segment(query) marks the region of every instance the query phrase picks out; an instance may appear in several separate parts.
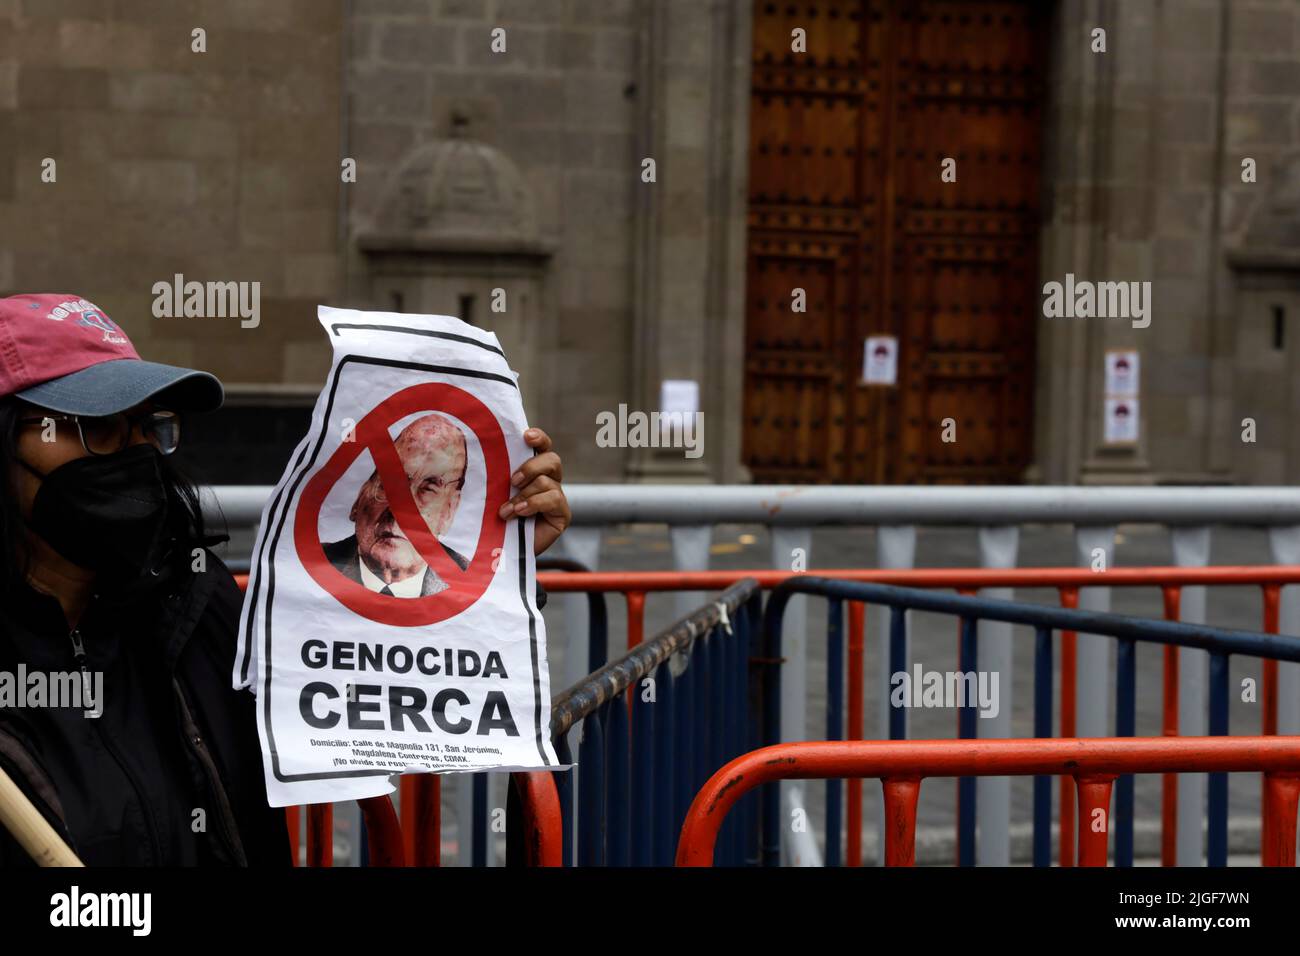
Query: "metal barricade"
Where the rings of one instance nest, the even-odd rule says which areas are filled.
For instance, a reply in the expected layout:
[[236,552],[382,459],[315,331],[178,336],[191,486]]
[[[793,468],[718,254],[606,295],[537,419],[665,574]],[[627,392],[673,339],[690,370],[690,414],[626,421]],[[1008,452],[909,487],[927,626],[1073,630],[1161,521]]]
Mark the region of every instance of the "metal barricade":
[[[1100,556],[1106,566],[1114,567],[1121,526],[1129,522],[1160,526],[1167,532],[1171,564],[1189,567],[1210,565],[1215,529],[1254,527],[1265,531],[1270,560],[1283,565],[1300,564],[1300,489],[1289,487],[888,486],[707,485],[641,484],[592,485],[568,482],[565,489],[573,510],[573,524],[558,544],[567,554],[597,567],[604,538],[614,526],[626,523],[662,524],[671,544],[673,566],[684,573],[709,566],[711,537],[726,523],[764,526],[770,542],[770,568],[792,568],[792,554],[799,552],[804,566],[825,562],[815,558],[814,529],[825,525],[874,529],[874,553],[852,561],[896,570],[914,567],[920,532],[930,527],[967,528],[985,569],[1012,568],[1019,560],[1022,533],[1037,525],[1072,525],[1072,540],[1058,561],[1094,568]],[[1105,642],[1081,633],[1074,673],[1079,705],[1077,731],[1096,736],[1107,701],[1108,666],[1104,658]],[[1009,794],[993,779],[981,782],[979,862],[1005,865],[1009,860]],[[271,490],[265,486],[227,486],[204,489],[205,512],[214,520],[226,516],[232,529],[255,526]],[[1205,695],[1209,661],[1201,654],[1188,654],[1175,676],[1183,708],[1183,734],[1206,733],[1202,708],[1191,706]],[[1184,811],[1177,823],[1177,852],[1200,859],[1202,832],[1190,817],[1204,798],[1204,782],[1182,777],[1176,800]],[[1279,670],[1268,668],[1266,679],[1281,689],[1277,725],[1282,733],[1300,733],[1300,666],[1286,664]],[[787,681],[787,709],[792,739],[806,738],[804,681]],[[1280,610],[1281,630],[1300,634],[1300,588],[1283,589]],[[1010,655],[1012,645],[1007,628],[994,624],[982,638],[986,658]],[[1110,593],[1104,581],[1082,586],[1081,605],[1096,610],[1109,610]],[[1206,621],[1204,593],[1198,586],[1186,594],[1181,615],[1190,622]],[[788,671],[801,675],[806,665],[803,641],[792,642]],[[568,660],[576,662],[586,645],[587,634],[571,632]],[[878,707],[870,717],[878,735],[884,735],[889,714]],[[815,846],[805,841],[798,850],[805,859],[816,857]],[[1000,716],[995,723],[996,736],[1010,736]],[[878,619],[872,626],[884,638],[888,623]],[[576,668],[567,675],[570,683],[582,675]],[[886,646],[872,643],[883,658]],[[1173,842],[1164,855],[1172,863]]]
[[[804,572],[761,570],[676,572],[599,572],[555,577],[542,575],[546,587],[557,592],[621,593],[625,596],[629,647],[641,640],[647,594],[667,591],[718,590],[749,576],[767,590],[791,578],[809,576],[927,588],[948,588],[969,595],[985,588],[1055,588],[1063,607],[1078,608],[1081,589],[1099,587],[1155,587],[1162,591],[1165,620],[1179,620],[1183,589],[1210,586],[1253,586],[1261,589],[1263,632],[1278,633],[1280,597],[1283,586],[1300,583],[1300,565],[1231,567],[1185,567],[1177,566],[1112,568],[1102,573],[1083,568],[829,569]],[[860,738],[863,725],[865,631],[862,603],[848,603],[847,737]],[[1062,633],[1059,668],[1061,676],[1060,736],[1076,736],[1076,631]],[[956,859],[963,866],[975,862],[975,799],[973,779],[958,784]],[[1163,734],[1179,735],[1179,647],[1165,646],[1162,694]],[[1177,802],[1175,776],[1167,775],[1162,782],[1161,859],[1164,866],[1176,865]],[[1278,694],[1278,662],[1264,659],[1261,686],[1261,733],[1277,734]],[[848,866],[861,861],[861,782],[848,781]],[[1061,819],[1060,860],[1073,864],[1073,790],[1062,780],[1059,797]],[[827,736],[838,737],[841,718],[838,655],[831,655],[828,674]],[[961,629],[958,636],[959,654],[964,659],[973,653],[975,633]],[[958,712],[958,736],[974,736],[972,715]],[[593,624],[588,644],[604,646],[606,635],[602,604],[599,634]],[[838,846],[828,847],[827,864],[839,863]]]
[[[363,862],[369,866],[403,867],[410,858],[404,849],[401,825],[391,800],[387,795],[357,800],[361,812],[362,826]],[[314,804],[307,807],[307,842],[306,867],[331,867],[333,863],[333,804]],[[286,807],[286,817],[294,866],[298,865],[300,848],[299,839],[300,807]]]
[[[1115,568],[1099,573],[1077,568],[941,569],[832,569],[813,571],[587,572],[582,564],[562,559],[541,559],[539,580],[549,593],[584,593],[588,600],[588,663],[594,673],[605,660],[608,631],[604,594],[617,591],[626,597],[628,646],[634,647],[642,641],[646,595],[655,592],[714,590],[750,577],[763,588],[774,588],[792,579],[826,578],[843,581],[905,584],[925,588],[952,588],[965,595],[988,587],[1055,588],[1064,607],[1077,608],[1080,587],[1159,587],[1163,594],[1166,620],[1177,620],[1182,588],[1209,585],[1260,586],[1263,599],[1263,630],[1277,633],[1281,587],[1300,582],[1300,566]],[[440,834],[440,777],[424,774],[401,777],[401,815],[405,859],[416,865],[438,865]],[[850,740],[860,736],[863,720],[864,604],[848,601],[847,727]],[[838,649],[843,639],[839,615],[828,621],[828,682],[826,736],[837,740],[844,734],[844,684]],[[1062,630],[1060,734],[1071,737],[1075,731],[1074,658],[1075,629]],[[963,779],[958,786],[957,834],[958,863],[974,863],[975,801],[973,779]],[[1164,734],[1178,734],[1178,645],[1165,645],[1163,692]],[[855,778],[848,782],[848,842],[846,862],[854,866],[861,860],[861,783]],[[1265,658],[1262,685],[1262,733],[1277,733],[1276,659]],[[1174,777],[1166,775],[1162,800],[1162,864],[1174,866]],[[1060,858],[1067,866],[1073,862],[1073,792],[1063,779],[1060,794]],[[962,669],[974,667],[976,627],[963,619],[959,626],[958,647]],[[461,829],[473,843],[474,861],[486,854],[485,827],[471,824]],[[827,796],[828,832],[838,832],[840,808],[838,790]],[[970,707],[958,710],[958,736],[974,737],[974,715]],[[474,787],[472,806],[486,808],[486,787]],[[839,845],[828,841],[827,863],[840,863]],[[368,833],[362,816],[363,852]],[[242,588],[247,575],[235,575]]]
[[[582,730],[575,795],[574,770],[527,774],[541,795],[555,791],[561,818],[552,824],[560,830],[564,865],[671,865],[677,833],[693,793],[716,767],[758,744],[756,715],[749,696],[750,647],[761,616],[760,593],[754,581],[737,582],[711,602],[650,640],[644,641],[556,698],[552,706],[551,736],[562,763],[572,762],[567,733],[581,721]],[[723,834],[722,852],[728,861],[756,860],[757,845],[741,845],[744,829],[739,821]],[[508,817],[507,834],[520,832],[515,820]],[[751,804],[742,813],[756,820],[757,807]],[[520,859],[518,851],[508,851],[509,858]]]
[[696,796],[684,822],[676,856],[677,866],[713,866],[719,831],[727,825],[729,811],[756,787],[784,779],[880,778],[883,787],[886,824],[885,863],[890,866],[914,866],[916,809],[923,778],[1000,775],[1070,776],[1078,791],[1080,866],[1105,866],[1107,862],[1112,783],[1136,773],[1226,772],[1261,772],[1265,774],[1261,863],[1266,866],[1295,866],[1297,807],[1300,802],[1300,737],[1158,737],[1154,738],[1087,738],[1067,740],[1016,739],[970,742],[934,741],[896,742],[868,741],[806,742],[765,747],[739,757],[713,775]]
[[[882,605],[890,609],[888,674],[906,673],[905,616],[908,610],[936,612],[961,619],[960,674],[977,670],[976,626],[982,619],[1035,627],[1034,727],[1037,738],[1051,737],[1053,656],[1052,630],[1117,638],[1116,726],[1119,737],[1132,737],[1135,731],[1136,643],[1147,642],[1209,651],[1211,664],[1210,735],[1228,734],[1228,657],[1233,654],[1300,662],[1300,638],[1122,616],[1106,613],[985,599],[816,576],[799,576],[785,581],[773,589],[765,610],[763,655],[766,661],[780,661],[782,617],[793,594],[818,594],[828,599],[828,660],[836,664],[828,668],[828,738],[839,738],[837,696],[843,678],[839,667],[842,602],[851,601]],[[1210,777],[1208,864],[1224,865],[1227,854],[1227,780],[1221,773]],[[1120,866],[1133,864],[1133,777],[1123,776],[1117,790],[1116,856]],[[1045,775],[1034,781],[1034,864],[1043,867],[1050,864],[1050,783]],[[780,740],[780,669],[769,665],[771,676],[764,680],[764,740]],[[776,795],[764,794],[764,863],[771,866],[778,861],[780,833]],[[963,863],[973,857],[974,821],[974,781],[961,790],[960,819]],[[839,787],[827,786],[828,858],[838,849]],[[906,707],[890,707],[889,739],[906,737]],[[959,737],[974,738],[974,706],[968,703],[959,708]],[[1065,835],[1070,823],[1062,812],[1062,860],[1067,866],[1074,855]]]

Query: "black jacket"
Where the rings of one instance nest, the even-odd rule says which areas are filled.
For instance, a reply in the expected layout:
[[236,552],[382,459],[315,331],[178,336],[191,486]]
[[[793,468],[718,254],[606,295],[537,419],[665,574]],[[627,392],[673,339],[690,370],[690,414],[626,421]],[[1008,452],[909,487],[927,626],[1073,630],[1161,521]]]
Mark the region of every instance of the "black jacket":
[[[267,806],[253,695],[230,687],[242,595],[225,565],[208,551],[203,573],[182,572],[150,596],[120,607],[93,603],[78,626],[92,670],[104,669],[105,724],[69,711],[0,708],[0,764],[69,844],[90,864],[291,865],[284,810]],[[62,670],[75,671],[78,664],[59,605],[54,599],[29,589],[0,606],[0,671],[62,664]],[[27,853],[0,826],[0,867],[30,864]]]

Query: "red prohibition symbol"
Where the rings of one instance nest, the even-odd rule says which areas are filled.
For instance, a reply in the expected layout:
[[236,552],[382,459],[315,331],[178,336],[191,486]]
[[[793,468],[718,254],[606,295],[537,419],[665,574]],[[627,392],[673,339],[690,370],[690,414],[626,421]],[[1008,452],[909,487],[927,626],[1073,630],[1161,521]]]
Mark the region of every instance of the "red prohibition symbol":
[[[294,523],[294,546],[306,571],[318,585],[353,612],[378,623],[409,627],[437,623],[463,612],[480,598],[493,579],[494,550],[503,547],[507,525],[489,503],[510,498],[509,458],[502,429],[490,409],[469,392],[445,383],[425,383],[402,389],[381,402],[355,426],[354,441],[342,443],[322,468],[308,481],[299,500]],[[354,461],[368,449],[373,459],[396,522],[426,563],[449,585],[446,590],[416,598],[397,598],[373,592],[342,574],[326,557],[318,528],[322,502]],[[477,548],[464,571],[447,555],[419,512],[389,429],[398,420],[419,411],[447,412],[466,424],[477,435],[485,462],[486,490]]]

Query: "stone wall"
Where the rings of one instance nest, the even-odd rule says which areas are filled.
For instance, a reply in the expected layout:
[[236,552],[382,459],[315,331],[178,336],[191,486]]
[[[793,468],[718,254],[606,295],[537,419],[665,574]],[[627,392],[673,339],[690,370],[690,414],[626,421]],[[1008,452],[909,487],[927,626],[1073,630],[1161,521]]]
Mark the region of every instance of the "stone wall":
[[[1068,271],[1085,280],[1151,280],[1154,306],[1151,327],[1142,330],[1117,320],[1040,319],[1036,467],[1031,477],[1051,482],[1199,482],[1283,480],[1278,454],[1287,441],[1275,426],[1255,444],[1242,444],[1238,392],[1249,387],[1238,370],[1238,285],[1227,263],[1227,251],[1242,242],[1253,211],[1277,191],[1281,157],[1300,144],[1300,8],[1291,0],[1062,0],[1057,9],[1054,46],[1042,268],[1043,281],[1061,280]],[[1139,348],[1142,356],[1142,439],[1134,449],[1106,448],[1100,433],[1104,350],[1119,347]],[[1107,29],[1107,53],[1089,52],[1089,32],[1098,25]],[[1258,182],[1241,183],[1241,162],[1249,156],[1258,162]],[[1261,408],[1261,414],[1278,424],[1277,409]]]
[[[500,284],[527,296],[530,418],[554,434],[574,480],[746,480],[740,455],[750,0],[0,0],[0,294],[38,290],[87,294],[123,324],[147,358],[210,368],[232,386],[233,399],[271,417],[309,402],[330,355],[314,316],[315,303],[391,308],[375,287],[374,262],[358,246],[394,169],[417,148],[459,134],[497,150],[519,170],[542,249],[520,270],[483,258],[462,270],[457,255],[438,251],[407,309],[456,313],[468,292],[484,325],[484,294]],[[1040,319],[1034,481],[1290,481],[1300,479],[1300,431],[1289,427],[1300,407],[1300,300],[1293,266],[1270,266],[1263,277],[1228,268],[1230,255],[1259,244],[1261,216],[1289,217],[1278,181],[1300,150],[1300,7],[1293,0],[1058,0],[1053,7],[1044,179],[1041,279],[1151,280],[1155,314],[1148,330],[1113,320]],[[595,415],[620,405],[653,410],[662,378],[698,379],[706,418],[704,459],[694,463],[662,451],[595,447]],[[178,273],[195,280],[261,281],[261,326],[242,330],[235,319],[153,319],[151,286]],[[1133,449],[1106,448],[1100,439],[1103,351],[1123,346],[1142,350],[1142,441]],[[1090,29],[1107,28],[1108,52],[1088,52]],[[340,183],[340,158],[357,159],[357,183]],[[1242,417],[1258,421],[1257,443],[1240,442]],[[642,158],[656,158],[657,183],[640,182]],[[507,53],[490,52],[491,29],[506,29]],[[1241,183],[1241,159],[1257,161],[1258,182]],[[207,53],[191,52],[193,28],[207,30]],[[40,182],[45,157],[57,160],[57,183]],[[1280,307],[1285,335],[1280,349],[1272,325]],[[238,428],[218,440],[237,445]]]
[[[319,382],[329,362],[313,307],[340,294],[343,275],[339,223],[339,173],[342,3],[331,0],[0,0],[0,291],[73,291],[93,299],[124,327],[146,359],[209,368],[229,384]],[[258,328],[240,328],[237,318],[153,318],[153,285],[180,273],[189,280],[261,282],[261,320]],[[42,159],[56,159],[57,182],[41,182]],[[207,53],[193,52],[191,30],[205,29]]]
[[[1295,425],[1300,407],[1300,5],[1286,0],[1232,4],[1225,88],[1226,110],[1221,244],[1237,268],[1231,272],[1220,263],[1216,308],[1221,334],[1213,345],[1210,360],[1224,399],[1211,422],[1216,446],[1229,456],[1234,478],[1244,483],[1289,484],[1300,482],[1300,431]],[[1257,163],[1257,183],[1241,182],[1241,160],[1252,157]],[[1243,421],[1254,420],[1255,442],[1242,442]]]
[[[529,409],[530,420],[547,429],[565,453],[568,475],[585,480],[620,480],[625,466],[625,451],[594,446],[596,413],[629,399],[632,249],[630,236],[637,168],[634,152],[634,126],[637,117],[635,5],[629,0],[354,0],[351,19],[348,149],[358,162],[358,182],[347,191],[353,233],[364,228],[380,199],[391,171],[415,146],[451,136],[453,111],[466,118],[462,134],[499,150],[518,168],[526,184],[542,240],[555,248],[546,270],[544,297],[536,320],[547,330],[538,357],[544,387],[527,390],[543,396],[539,407]],[[426,300],[405,307],[458,315],[457,283],[445,279],[428,285]],[[366,262],[354,255],[349,284],[356,294],[366,296]],[[506,52],[491,52],[492,29],[505,29]],[[465,288],[477,291],[482,283],[466,281]],[[509,309],[511,285],[503,280]]]

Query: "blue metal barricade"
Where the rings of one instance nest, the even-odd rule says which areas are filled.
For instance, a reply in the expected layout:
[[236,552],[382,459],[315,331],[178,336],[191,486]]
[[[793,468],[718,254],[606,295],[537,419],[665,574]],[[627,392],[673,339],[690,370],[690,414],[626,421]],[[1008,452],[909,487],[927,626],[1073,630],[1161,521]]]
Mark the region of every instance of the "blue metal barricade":
[[[564,863],[584,865],[672,865],[679,829],[691,799],[712,773],[729,760],[760,743],[757,717],[751,718],[750,654],[761,620],[761,594],[755,581],[744,580],[727,589],[714,601],[596,671],[553,701],[551,731],[557,755],[564,764],[573,761],[567,734],[581,720],[576,796],[572,770],[554,773],[563,817]],[[757,862],[757,842],[743,843],[757,819],[756,801],[751,801],[725,826],[719,845],[718,861],[726,866]]]

